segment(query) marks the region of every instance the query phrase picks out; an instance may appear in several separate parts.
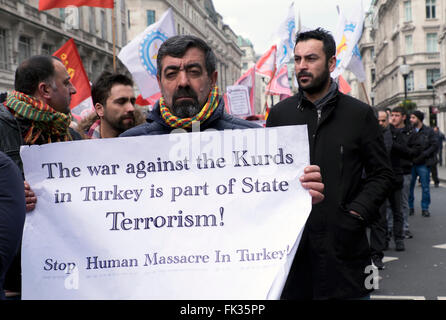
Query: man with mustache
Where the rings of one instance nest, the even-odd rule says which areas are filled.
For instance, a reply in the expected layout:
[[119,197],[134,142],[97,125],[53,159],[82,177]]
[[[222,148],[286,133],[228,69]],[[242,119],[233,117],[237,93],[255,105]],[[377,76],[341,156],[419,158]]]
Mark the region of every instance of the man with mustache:
[[[233,129],[258,128],[259,126],[251,122],[231,116],[225,112],[224,102],[217,85],[216,58],[211,48],[200,38],[189,35],[178,35],[168,39],[160,46],[157,56],[157,78],[162,96],[148,116],[146,123],[128,130],[119,136],[121,137],[147,135],[167,134],[177,129],[182,129],[190,132],[194,123],[198,123],[201,130],[212,129],[218,130]],[[321,183],[319,166],[308,166],[301,178],[302,186],[309,190],[314,203],[322,201],[324,197],[322,193],[324,185]]]
[[307,125],[310,148],[310,162],[320,167],[325,187],[323,202],[314,205],[303,232],[302,238],[282,294],[282,299],[368,299],[374,284],[370,280],[370,250],[366,232],[366,228],[379,217],[379,209],[391,186],[393,175],[380,128],[372,108],[358,100],[339,92],[336,82],[329,76],[336,66],[336,45],[331,33],[319,28],[311,31],[297,33],[294,51],[295,71],[300,91],[295,95],[282,101],[273,107],[267,120],[267,127],[287,125]]
[[142,123],[144,119],[141,111],[135,107],[135,98],[132,79],[122,74],[105,71],[98,78],[92,86],[92,98],[94,106],[96,112],[91,114],[82,120],[77,128],[79,132],[86,134],[88,138],[109,138],[116,137],[128,129]]
[[[80,140],[81,136],[70,127],[71,120],[70,109],[71,95],[75,94],[76,90],[63,63],[56,57],[40,55],[31,57],[22,62],[17,69],[15,75],[14,91],[8,94],[6,101],[0,105],[0,150],[10,157],[20,169],[23,177],[23,167],[20,155],[20,145],[37,145],[65,141]],[[19,251],[10,267],[5,279],[4,287],[7,299],[20,297],[21,285],[20,253]],[[35,208],[37,200],[28,183],[24,182],[25,187],[26,205],[27,212]]]

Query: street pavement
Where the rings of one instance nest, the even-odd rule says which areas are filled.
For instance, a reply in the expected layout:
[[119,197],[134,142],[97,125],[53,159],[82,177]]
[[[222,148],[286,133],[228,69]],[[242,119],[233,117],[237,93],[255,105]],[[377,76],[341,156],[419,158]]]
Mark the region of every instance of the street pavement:
[[385,269],[379,271],[379,288],[372,293],[371,300],[446,300],[446,167],[439,167],[440,186],[436,188],[431,183],[431,195],[430,218],[422,217],[420,205],[421,197],[421,187],[417,184],[415,191],[415,214],[409,217],[409,229],[415,236],[411,239],[405,239],[406,250],[402,252],[395,251],[394,242],[390,243],[389,250],[385,251],[384,263]]

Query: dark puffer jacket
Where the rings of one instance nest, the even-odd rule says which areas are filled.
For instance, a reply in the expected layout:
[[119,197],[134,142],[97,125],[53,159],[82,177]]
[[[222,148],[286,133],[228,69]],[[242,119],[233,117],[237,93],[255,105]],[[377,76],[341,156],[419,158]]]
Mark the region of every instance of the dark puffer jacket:
[[[391,187],[393,176],[389,158],[384,145],[383,138],[377,119],[371,107],[351,97],[338,92],[322,107],[320,114],[311,102],[304,98],[301,93],[282,101],[273,107],[267,120],[267,127],[291,125],[307,125],[310,150],[310,162],[319,166],[325,188],[324,192],[325,198],[321,203],[314,205],[304,229],[299,247],[282,294],[282,299],[342,299],[363,297],[371,291],[371,287],[366,286],[367,268],[371,265],[369,245],[365,228],[379,217],[379,208]],[[350,209],[360,214],[362,219],[350,213]],[[361,180],[363,169],[367,175],[365,180]]]

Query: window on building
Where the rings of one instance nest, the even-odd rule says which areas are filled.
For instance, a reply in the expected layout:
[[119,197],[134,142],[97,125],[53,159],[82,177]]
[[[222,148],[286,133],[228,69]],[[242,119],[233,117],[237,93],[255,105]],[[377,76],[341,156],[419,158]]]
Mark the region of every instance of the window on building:
[[60,8],[59,11],[59,15],[60,19],[64,20],[65,18],[65,8]]
[[243,65],[243,67],[242,67],[244,70],[248,68],[248,63],[244,62]]
[[130,15],[130,10],[127,10],[127,17],[128,29],[130,29],[131,25],[130,20],[131,22]]
[[440,77],[440,69],[427,69],[426,72],[426,79],[427,89],[433,89],[433,85]]
[[405,50],[406,54],[412,54],[413,52],[413,39],[412,35],[406,35],[405,38]]
[[107,27],[106,14],[104,10],[102,10],[101,13],[101,33],[102,39],[106,40],[107,38]]
[[99,62],[97,60],[93,60],[95,61],[92,61],[92,79],[96,80],[97,78],[100,74],[100,69]]
[[43,43],[41,49],[41,53],[44,55],[52,55],[54,50],[53,51],[53,46],[49,44],[45,43]]
[[31,56],[31,38],[23,36],[20,36],[18,44],[18,62],[19,64]]
[[122,39],[122,41],[121,46],[125,46],[127,43],[127,39],[126,35],[127,35],[124,21],[121,25]]
[[412,12],[411,1],[409,0],[404,2],[404,21],[407,22],[412,21]]
[[426,18],[429,19],[435,19],[436,17],[436,0],[426,0]]
[[376,72],[374,68],[372,68],[371,71],[371,81],[373,84],[376,80]]
[[371,58],[372,59],[376,58],[375,57],[375,51],[374,47],[371,47],[371,52],[370,50]]
[[427,41],[427,43],[426,48],[428,53],[438,52],[438,45],[437,33],[428,33],[426,37]]
[[8,65],[7,46],[7,31],[3,29],[0,29],[0,69],[8,69]]
[[413,71],[409,71],[411,72],[408,74],[406,82],[407,86],[407,91],[414,91],[414,76]]
[[92,7],[90,7],[89,10],[89,32],[93,34],[96,34],[96,26],[95,9]]
[[155,23],[156,19],[155,21],[155,11],[153,10],[148,10],[146,11],[147,19],[147,26],[151,25],[151,24]]

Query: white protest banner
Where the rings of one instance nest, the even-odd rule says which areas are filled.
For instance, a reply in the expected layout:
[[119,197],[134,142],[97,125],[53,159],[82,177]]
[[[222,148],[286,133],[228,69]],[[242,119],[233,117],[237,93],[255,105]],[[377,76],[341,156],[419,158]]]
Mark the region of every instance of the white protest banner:
[[26,179],[38,197],[36,209],[27,215],[22,245],[22,299],[275,299],[279,298],[304,226],[311,209],[311,197],[298,181],[309,161],[307,126],[289,126],[275,128],[195,132],[165,135],[76,141],[21,147]]
[[248,116],[252,114],[252,110],[251,109],[249,92],[247,87],[243,85],[234,85],[227,87],[227,95],[230,113],[235,116]]

